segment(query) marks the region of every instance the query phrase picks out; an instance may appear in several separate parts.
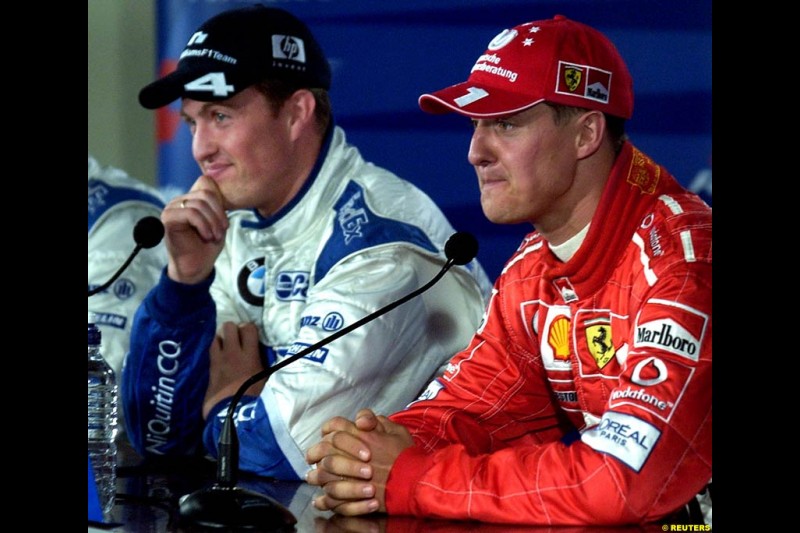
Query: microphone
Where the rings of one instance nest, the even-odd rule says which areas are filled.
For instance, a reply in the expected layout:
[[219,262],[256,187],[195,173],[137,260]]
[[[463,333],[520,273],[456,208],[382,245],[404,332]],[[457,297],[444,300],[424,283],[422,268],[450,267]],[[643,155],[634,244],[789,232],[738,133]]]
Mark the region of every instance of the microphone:
[[230,402],[218,441],[217,479],[213,486],[182,496],[179,501],[179,513],[183,521],[207,527],[257,529],[261,531],[294,531],[293,526],[297,521],[290,511],[269,496],[242,488],[236,487],[239,458],[239,443],[233,420],[235,409],[247,389],[258,381],[267,379],[278,370],[390,311],[427,290],[440,280],[453,265],[465,265],[478,255],[478,243],[474,236],[465,232],[456,232],[447,241],[444,249],[447,260],[438,274],[426,284],[412,292],[278,363],[251,376],[239,388]]
[[88,297],[89,297],[108,288],[122,273],[134,259],[141,249],[146,248],[152,248],[160,243],[164,235],[165,230],[163,225],[159,218],[152,216],[147,216],[139,220],[136,224],[133,231],[133,236],[136,246],[131,254],[123,264],[111,278],[105,283],[88,291]]

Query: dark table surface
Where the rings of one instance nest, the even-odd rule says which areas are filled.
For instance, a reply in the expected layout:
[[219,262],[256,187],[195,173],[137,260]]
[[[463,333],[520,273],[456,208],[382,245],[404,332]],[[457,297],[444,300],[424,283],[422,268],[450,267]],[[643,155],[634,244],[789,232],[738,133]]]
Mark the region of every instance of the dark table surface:
[[[179,515],[179,500],[182,496],[212,486],[216,477],[216,463],[206,459],[172,459],[154,462],[144,461],[124,444],[120,449],[118,468],[117,493],[115,505],[108,519],[109,524],[89,523],[89,532],[103,531],[147,533],[177,532],[190,533],[201,531],[233,531],[233,529],[211,529],[185,523]],[[457,532],[492,533],[537,532],[570,533],[598,532],[605,533],[663,531],[662,526],[605,528],[599,527],[544,527],[489,524],[466,521],[450,521],[376,515],[364,517],[344,517],[316,510],[310,503],[320,489],[302,482],[289,482],[251,476],[241,472],[237,486],[269,496],[290,511],[298,521],[293,528],[276,530],[301,533],[442,533]],[[276,531],[274,528],[266,527],[248,531]]]

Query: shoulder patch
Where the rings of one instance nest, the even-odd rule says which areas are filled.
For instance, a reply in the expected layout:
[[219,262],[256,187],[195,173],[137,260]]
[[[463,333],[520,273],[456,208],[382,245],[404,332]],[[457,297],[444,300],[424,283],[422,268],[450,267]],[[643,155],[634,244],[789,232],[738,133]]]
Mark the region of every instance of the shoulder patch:
[[682,303],[658,299],[649,299],[638,314],[634,325],[635,331],[634,348],[654,349],[663,350],[696,363],[700,356],[700,348],[703,343],[710,317],[705,313]]
[[316,263],[315,278],[319,282],[334,265],[345,257],[357,251],[392,242],[406,242],[420,247],[433,253],[438,253],[437,249],[423,230],[416,226],[395,219],[380,217],[372,211],[366,201],[363,188],[352,180],[334,206],[335,212],[332,234],[326,243]]
[[95,224],[103,215],[107,211],[112,207],[123,202],[130,201],[135,201],[148,203],[153,205],[160,210],[164,208],[164,203],[155,195],[129,187],[116,187],[97,179],[88,179],[88,230],[90,231]]

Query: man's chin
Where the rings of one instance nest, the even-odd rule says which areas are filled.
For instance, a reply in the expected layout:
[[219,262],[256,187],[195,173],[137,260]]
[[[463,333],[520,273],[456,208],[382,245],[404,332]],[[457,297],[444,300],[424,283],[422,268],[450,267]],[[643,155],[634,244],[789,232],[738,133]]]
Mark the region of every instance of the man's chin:
[[248,207],[242,202],[238,200],[230,194],[226,194],[225,190],[221,188],[222,198],[222,202],[223,208],[227,211],[235,210],[240,209],[245,209]]
[[485,217],[491,222],[497,224],[514,224],[522,222],[509,215],[508,211],[488,203],[481,202],[482,210]]

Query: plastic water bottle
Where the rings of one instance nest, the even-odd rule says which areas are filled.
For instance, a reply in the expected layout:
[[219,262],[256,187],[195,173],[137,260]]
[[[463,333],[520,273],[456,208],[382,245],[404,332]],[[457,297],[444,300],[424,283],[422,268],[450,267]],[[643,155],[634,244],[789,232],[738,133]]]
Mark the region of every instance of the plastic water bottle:
[[118,416],[117,408],[118,392],[115,373],[102,356],[101,347],[101,332],[94,323],[88,323],[88,452],[91,460],[101,507],[104,513],[109,513],[114,505],[116,486],[117,449],[115,440],[117,432]]

